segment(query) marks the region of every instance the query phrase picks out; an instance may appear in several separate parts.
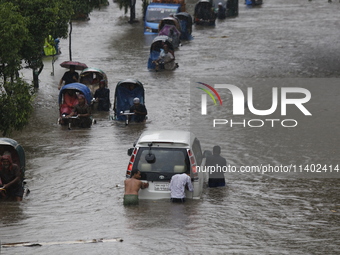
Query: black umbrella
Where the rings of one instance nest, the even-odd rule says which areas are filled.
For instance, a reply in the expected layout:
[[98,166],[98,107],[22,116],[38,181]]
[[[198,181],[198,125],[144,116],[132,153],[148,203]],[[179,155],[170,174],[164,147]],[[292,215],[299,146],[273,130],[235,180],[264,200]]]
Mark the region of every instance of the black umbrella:
[[87,66],[85,63],[83,63],[75,61],[65,61],[61,63],[60,66],[66,68],[70,69],[71,66],[74,66],[76,70],[83,70],[88,67]]

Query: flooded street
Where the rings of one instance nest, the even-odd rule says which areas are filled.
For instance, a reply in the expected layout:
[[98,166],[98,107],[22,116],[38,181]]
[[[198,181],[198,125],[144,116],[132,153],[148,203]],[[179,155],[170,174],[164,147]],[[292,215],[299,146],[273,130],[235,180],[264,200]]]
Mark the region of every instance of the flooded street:
[[[340,132],[339,123],[340,109],[338,79],[340,75],[340,2],[323,0],[266,0],[262,7],[248,8],[239,0],[239,17],[216,22],[216,27],[193,27],[194,40],[184,43],[175,53],[179,68],[172,72],[151,72],[147,70],[147,61],[153,36],[143,34],[141,1],[136,4],[138,24],[128,24],[129,17],[111,1],[109,6],[93,11],[88,22],[73,22],[72,59],[103,70],[107,74],[112,103],[117,82],[127,78],[136,78],[144,84],[146,105],[150,122],[144,125],[120,125],[109,119],[113,112],[93,113],[97,123],[89,129],[68,129],[58,125],[58,83],[65,70],[58,65],[68,59],[68,40],[60,40],[62,53],[55,62],[52,76],[52,58],[46,58],[34,104],[35,110],[30,123],[23,131],[14,133],[11,137],[19,142],[26,151],[26,180],[31,193],[22,203],[2,203],[0,213],[1,232],[0,237],[1,244],[21,242],[49,243],[38,247],[1,247],[1,254],[182,254],[302,254],[340,254],[340,242],[338,237],[340,229],[340,171],[328,179],[315,175],[305,177],[290,175],[275,176],[257,173],[238,173],[226,174],[227,188],[204,189],[202,200],[188,201],[184,204],[173,204],[166,200],[141,200],[139,207],[123,207],[123,200],[125,172],[128,162],[127,150],[144,130],[165,129],[193,130],[200,140],[203,150],[211,150],[214,145],[219,144],[228,163],[237,166],[251,166],[257,164],[340,164],[339,157]],[[312,118],[301,117],[301,112],[294,113],[299,122],[297,128],[270,127],[258,128],[222,128],[215,132],[201,126],[190,125],[195,105],[192,100],[194,83],[202,81],[225,80],[246,88],[251,85],[265,103],[272,99],[267,81],[287,82],[293,79],[299,87],[309,87],[313,98],[307,107],[313,114]],[[107,240],[121,238],[124,242],[114,241],[86,244],[75,244],[71,241],[101,239]],[[193,16],[195,1],[187,1],[187,11]],[[26,79],[31,80],[31,73],[24,69]],[[72,244],[50,244],[68,241]],[[229,106],[232,101],[225,100]]]

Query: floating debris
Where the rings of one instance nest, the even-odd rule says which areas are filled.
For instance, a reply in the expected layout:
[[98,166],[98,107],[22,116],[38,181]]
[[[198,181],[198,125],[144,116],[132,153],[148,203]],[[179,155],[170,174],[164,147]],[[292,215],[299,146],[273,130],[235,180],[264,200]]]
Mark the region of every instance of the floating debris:
[[101,239],[82,240],[69,241],[49,242],[41,242],[37,243],[33,242],[25,242],[9,243],[5,243],[0,246],[4,248],[15,247],[33,247],[51,245],[55,245],[72,244],[76,244],[95,243],[114,242],[123,242],[123,239],[121,238],[105,239],[99,238]]

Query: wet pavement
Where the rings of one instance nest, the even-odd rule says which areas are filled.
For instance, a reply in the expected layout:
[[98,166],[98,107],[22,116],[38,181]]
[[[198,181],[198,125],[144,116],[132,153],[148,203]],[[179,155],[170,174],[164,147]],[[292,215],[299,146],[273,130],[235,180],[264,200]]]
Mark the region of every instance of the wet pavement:
[[[72,59],[103,70],[108,76],[112,103],[115,86],[121,79],[136,78],[145,84],[149,122],[145,125],[119,126],[109,118],[114,113],[93,113],[97,123],[89,129],[68,129],[58,125],[58,82],[65,70],[58,65],[68,59],[68,40],[61,40],[62,53],[55,62],[53,76],[51,58],[44,59],[45,67],[40,77],[40,86],[34,103],[35,111],[27,128],[10,136],[25,147],[27,159],[26,179],[32,193],[21,203],[1,203],[1,244],[19,242],[48,243],[38,247],[1,247],[1,253],[8,254],[208,254],[340,254],[338,237],[340,221],[339,178],[289,178],[251,173],[226,175],[227,188],[205,189],[201,200],[189,201],[185,204],[172,204],[167,201],[141,201],[138,207],[122,207],[124,173],[129,159],[126,153],[143,130],[162,129],[190,129],[190,114],[193,110],[190,98],[192,83],[206,79],[224,79],[245,85],[251,81],[273,79],[301,79],[303,84],[310,79],[324,79],[326,84],[332,78],[332,86],[323,87],[317,82],[311,88],[313,100],[309,106],[315,119],[303,119],[298,129],[270,128],[261,129],[239,128],[224,130],[224,137],[207,135],[207,130],[194,129],[204,149],[211,149],[214,144],[221,144],[223,156],[233,165],[251,165],[262,163],[317,163],[338,164],[339,145],[339,90],[335,84],[340,74],[339,28],[340,4],[323,1],[270,0],[264,3],[262,7],[250,8],[239,3],[239,17],[216,22],[216,27],[193,27],[194,40],[184,43],[175,53],[180,67],[173,72],[149,72],[146,67],[152,36],[143,35],[141,4],[137,4],[137,17],[140,22],[131,25],[116,4],[111,2],[109,6],[93,12],[88,22],[74,22],[72,38]],[[124,242],[72,243],[77,240],[122,238]],[[265,101],[271,99],[264,87],[253,82]],[[193,15],[195,1],[187,1],[187,11]],[[24,75],[29,81],[31,74],[25,70]]]

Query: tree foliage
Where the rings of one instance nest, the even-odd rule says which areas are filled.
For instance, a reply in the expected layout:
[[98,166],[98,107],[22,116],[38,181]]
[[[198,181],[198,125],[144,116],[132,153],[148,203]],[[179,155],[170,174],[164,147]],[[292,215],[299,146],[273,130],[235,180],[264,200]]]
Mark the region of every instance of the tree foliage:
[[125,14],[127,13],[129,8],[130,8],[131,4],[131,0],[117,0],[118,4],[119,4],[119,8],[122,9],[124,8],[124,12]]
[[1,32],[0,41],[0,77],[3,77],[4,81],[8,77],[13,77],[20,68],[21,58],[20,51],[28,37],[28,29],[26,25],[27,19],[22,16],[18,11],[17,7],[11,3],[0,3],[0,34]]
[[57,37],[66,38],[68,30],[68,23],[73,12],[70,0],[0,0],[0,30],[2,35],[0,38],[0,95],[0,129],[5,136],[13,130],[20,130],[28,123],[32,108],[33,91],[31,86],[19,78],[19,71],[22,67],[22,62],[26,63],[27,67],[32,69],[33,73],[37,70],[42,67],[42,52],[45,39],[50,35]]
[[0,38],[0,77],[2,78],[0,82],[0,130],[4,136],[10,134],[12,130],[20,130],[28,123],[29,117],[32,111],[32,103],[33,91],[29,85],[17,77],[18,70],[21,68],[21,63],[22,57],[20,52],[25,42],[28,38],[29,31],[27,27],[28,20],[19,13],[18,7],[13,4],[8,2],[2,3],[0,1],[0,31],[2,36]]
[[54,38],[67,38],[68,24],[73,11],[71,5],[70,0],[9,0],[17,6],[21,15],[27,19],[28,37],[21,49],[21,56],[29,68],[38,69],[42,63],[42,51],[45,39],[51,34]]
[[22,67],[23,61],[33,72],[33,80],[38,82],[38,76],[43,67],[43,47],[46,39],[50,35],[54,38],[67,38],[68,34],[69,23],[73,14],[77,12],[89,14],[94,8],[109,4],[107,0],[0,0],[0,30],[1,34],[0,41],[0,131],[5,135],[9,134],[12,130],[21,130],[28,122],[30,113],[32,112],[32,107],[33,91],[31,86],[19,78],[19,71]]
[[87,19],[90,12],[95,8],[99,8],[104,5],[108,5],[109,4],[108,0],[73,0],[72,3],[72,7],[74,11],[74,16],[73,14],[72,19]]
[[[124,13],[126,14],[130,7],[130,22],[132,22],[135,18],[135,8],[136,0],[117,0],[118,4],[119,4],[119,8],[122,9],[124,8]],[[142,0],[143,20],[144,18],[146,9],[149,4],[149,0]]]
[[33,87],[21,79],[19,77],[16,81],[12,82],[6,82],[1,84],[2,88],[0,92],[0,128],[3,136],[9,135],[13,130],[21,130],[28,124],[29,118],[33,110],[32,104],[34,93]]

